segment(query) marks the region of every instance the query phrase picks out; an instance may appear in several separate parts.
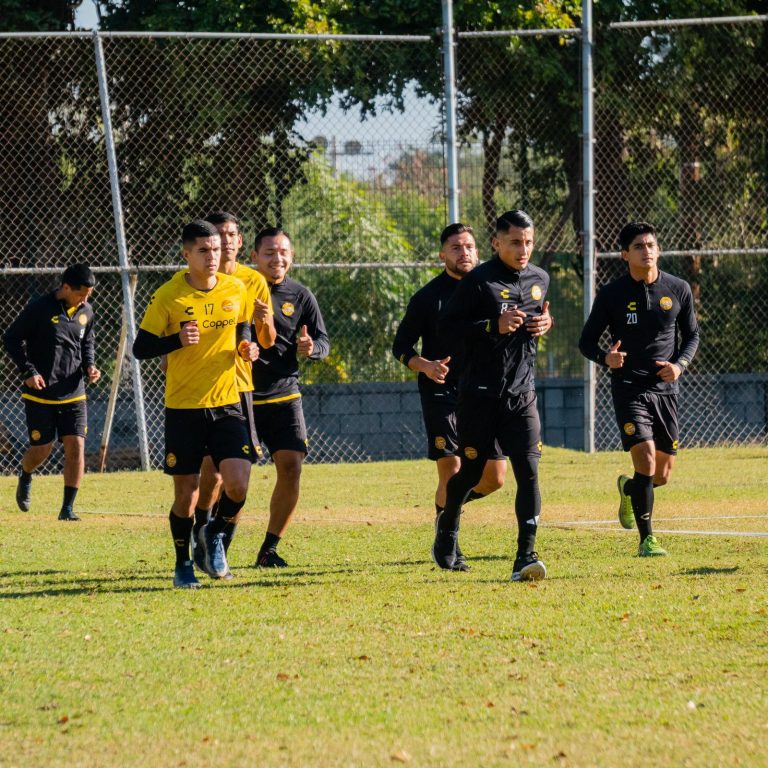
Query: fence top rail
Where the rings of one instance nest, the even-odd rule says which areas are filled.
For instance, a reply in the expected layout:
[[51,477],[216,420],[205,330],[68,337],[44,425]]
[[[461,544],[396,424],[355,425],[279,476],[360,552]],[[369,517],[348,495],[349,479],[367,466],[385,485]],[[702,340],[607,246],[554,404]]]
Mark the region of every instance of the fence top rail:
[[[768,248],[740,248],[732,249],[724,248],[722,249],[698,250],[694,249],[688,250],[660,250],[660,256],[680,257],[697,256],[709,257],[720,256],[743,255],[768,255]],[[619,258],[622,252],[613,251],[611,252],[596,252],[597,258]]]
[[91,31],[41,32],[0,32],[0,39],[11,38],[48,38],[52,37],[63,38],[91,38],[95,36],[108,39],[123,38],[147,38],[247,40],[265,40],[348,41],[421,43],[432,42],[434,38],[428,35],[383,35],[324,34],[284,33],[235,33],[201,32],[143,31],[119,31],[107,32],[95,30]]
[[476,31],[459,31],[457,36],[461,39],[476,38],[518,37],[541,36],[581,36],[581,28],[558,28],[536,29],[500,30]]
[[663,19],[639,21],[613,22],[607,26],[611,29],[635,29],[661,27],[674,27],[748,23],[768,22],[768,15],[746,15],[742,16],[710,17],[703,17],[683,19]]

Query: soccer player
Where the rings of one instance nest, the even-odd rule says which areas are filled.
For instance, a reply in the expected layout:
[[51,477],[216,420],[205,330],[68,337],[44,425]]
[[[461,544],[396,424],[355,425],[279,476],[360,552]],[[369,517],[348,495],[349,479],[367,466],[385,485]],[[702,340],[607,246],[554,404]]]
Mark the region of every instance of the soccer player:
[[298,503],[302,465],[307,452],[307,435],[300,393],[298,358],[321,360],[329,354],[330,344],[316,299],[310,290],[286,276],[294,260],[294,252],[288,234],[280,228],[265,228],[256,237],[252,260],[270,286],[277,336],[275,345],[269,349],[261,348],[258,360],[253,365],[253,406],[257,434],[267,447],[276,468],[276,482],[270,502],[270,513],[266,535],[257,556],[256,567],[284,567],[288,564],[276,551]]
[[[460,280],[478,265],[478,255],[472,227],[455,222],[446,227],[440,235],[441,248],[439,254],[444,270],[413,295],[396,333],[392,350],[399,361],[418,374],[418,384],[428,444],[428,458],[436,462],[438,481],[435,497],[436,516],[441,513],[445,505],[447,481],[460,470],[456,429],[456,410],[458,395],[458,383],[464,360],[464,344],[459,340],[442,336],[438,326],[438,313],[451,297]],[[488,458],[478,485],[469,492],[467,502],[484,497],[502,487],[506,476],[506,458],[495,440],[492,453]],[[469,568],[457,541],[454,569],[461,570]],[[421,338],[421,355],[416,352],[415,345]]]
[[22,390],[30,446],[24,455],[16,492],[16,501],[20,510],[28,511],[31,504],[32,474],[50,455],[56,434],[64,447],[64,496],[58,519],[64,521],[79,521],[74,511],[74,504],[84,472],[85,437],[87,433],[87,413],[85,389],[85,379],[92,383],[98,382],[101,374],[95,363],[94,312],[88,301],[95,285],[95,276],[87,264],[79,263],[67,267],[61,277],[61,284],[56,290],[28,304],[4,335],[5,348],[19,370],[23,381]]
[[[654,226],[646,222],[633,222],[624,226],[619,235],[622,259],[627,262],[627,274],[600,289],[581,335],[579,347],[584,356],[610,370],[612,398],[624,450],[630,453],[634,469],[633,478],[621,474],[618,479],[620,524],[630,530],[636,521],[640,536],[639,555],[643,557],[667,555],[651,531],[655,488],[668,482],[678,447],[679,434],[677,398],[679,377],[691,362],[699,344],[699,333],[691,289],[687,282],[658,269],[659,247]],[[611,338],[609,350],[600,347],[600,338],[607,327]]]
[[547,570],[534,549],[541,504],[538,480],[538,465],[541,454],[540,422],[536,405],[534,374],[538,338],[551,324],[544,299],[550,282],[547,273],[530,263],[534,242],[534,225],[528,214],[519,210],[505,212],[497,221],[492,243],[497,256],[476,268],[463,278],[438,317],[441,333],[459,338],[465,343],[465,361],[459,386],[457,425],[460,471],[448,480],[445,508],[437,517],[432,556],[439,568],[456,571],[456,545],[462,506],[482,476],[488,457],[493,455],[495,440],[510,459],[517,486],[515,509],[518,525],[518,541],[512,576],[513,581],[543,579]]
[[[233,214],[216,210],[204,219],[215,226],[221,239],[221,260],[219,266],[220,273],[234,276],[246,285],[248,306],[253,308],[253,323],[255,327],[255,337],[264,349],[274,346],[276,335],[270,291],[265,278],[256,270],[238,262],[237,257],[242,247],[243,239],[237,218]],[[196,547],[199,531],[208,521],[214,506],[221,492],[222,479],[209,453],[203,459],[200,475],[200,484],[192,536],[193,559],[203,571],[202,548]],[[251,445],[251,460],[257,461],[261,453],[261,447],[256,434],[252,406],[253,379],[251,361],[236,356],[237,383],[243,413],[248,423]],[[224,532],[224,547],[227,552],[235,531],[236,523],[227,523]]]
[[193,220],[182,231],[183,255],[188,267],[159,287],[151,299],[133,346],[133,352],[138,360],[167,355],[165,398],[165,472],[174,478],[174,501],[169,518],[176,556],[174,586],[181,588],[199,588],[190,554],[190,541],[199,485],[199,475],[203,456],[209,452],[222,477],[223,489],[215,517],[200,530],[199,539],[206,571],[214,578],[226,578],[229,570],[223,541],[226,525],[236,522],[246,498],[251,464],[251,447],[246,421],[241,409],[235,367],[236,354],[251,361],[259,354],[256,344],[250,341],[251,308],[248,303],[245,285],[234,277],[218,273],[221,251],[221,240],[216,227],[206,221]]

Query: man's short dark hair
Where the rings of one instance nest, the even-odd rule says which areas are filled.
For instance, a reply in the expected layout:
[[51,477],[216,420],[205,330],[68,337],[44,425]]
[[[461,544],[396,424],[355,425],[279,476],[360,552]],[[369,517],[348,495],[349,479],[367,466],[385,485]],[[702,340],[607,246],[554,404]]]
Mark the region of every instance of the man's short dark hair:
[[534,227],[532,218],[525,212],[519,209],[514,209],[504,213],[497,219],[495,229],[496,233],[503,232],[508,232],[510,228],[514,227],[524,229]]
[[207,215],[204,220],[218,227],[226,223],[234,223],[240,231],[240,223],[235,215],[226,211],[220,210],[216,210]]
[[214,225],[207,221],[202,219],[195,219],[184,226],[182,233],[182,241],[185,246],[194,244],[197,238],[219,237],[218,231]]
[[91,288],[95,286],[96,282],[95,276],[88,264],[82,263],[77,263],[68,266],[63,273],[61,277],[61,285],[65,284],[76,290],[86,287]]
[[638,235],[651,234],[656,240],[656,228],[651,224],[644,221],[628,222],[620,231],[618,238],[620,245],[622,251],[627,251],[631,243]]
[[287,231],[281,228],[275,227],[266,227],[259,232],[256,236],[254,246],[255,251],[258,251],[263,240],[269,237],[276,237],[283,234],[290,242],[291,239]]
[[474,233],[473,228],[460,222],[450,224],[444,228],[440,235],[440,240],[441,246],[444,245],[448,238],[452,236],[464,233],[468,233],[474,238]]

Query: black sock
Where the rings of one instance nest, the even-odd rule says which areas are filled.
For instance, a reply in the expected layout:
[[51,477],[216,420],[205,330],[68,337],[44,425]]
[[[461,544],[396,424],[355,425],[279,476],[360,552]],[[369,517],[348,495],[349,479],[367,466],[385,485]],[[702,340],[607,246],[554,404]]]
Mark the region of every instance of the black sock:
[[64,491],[62,507],[62,511],[72,511],[73,509],[74,502],[78,492],[78,488],[64,485]]
[[517,559],[523,559],[531,555],[534,551],[541,507],[541,499],[538,481],[538,471],[539,455],[522,455],[510,457],[517,485],[515,501],[515,511],[518,524]]
[[211,517],[211,509],[207,509],[196,507],[194,511],[194,521],[192,534],[196,541],[200,529],[207,523],[208,523]]
[[644,475],[636,471],[631,482],[631,497],[634,514],[640,536],[642,542],[647,536],[652,534],[651,518],[652,514],[654,501],[653,480],[652,476]]
[[245,503],[245,499],[239,502],[232,501],[223,490],[218,503],[215,517],[209,522],[209,528],[211,535],[215,535],[224,531],[227,524],[235,522],[238,515]]
[[193,524],[193,518],[183,518],[179,517],[171,510],[169,518],[171,533],[173,538],[176,557],[176,564],[179,565],[190,560],[190,542]]
[[235,533],[237,527],[237,523],[231,522],[226,524],[223,530],[224,536],[223,542],[224,546],[225,552],[227,552]]
[[281,538],[280,536],[267,532],[263,543],[259,551],[259,555],[270,551],[275,553]]
[[469,494],[465,500],[465,504],[466,503],[479,499],[484,498],[486,494],[480,493],[472,489]]
[[435,502],[436,516],[439,516],[442,512],[444,510],[444,506],[441,506],[436,503]]
[[441,518],[441,529],[444,525],[446,530],[454,528],[458,529],[458,521],[463,505],[472,489],[480,480],[485,462],[484,458],[478,456],[475,460],[462,461],[460,470],[448,480],[446,491],[446,503]]
[[27,472],[22,468],[20,476],[22,481],[25,483],[27,483],[31,482],[32,477],[32,473]]

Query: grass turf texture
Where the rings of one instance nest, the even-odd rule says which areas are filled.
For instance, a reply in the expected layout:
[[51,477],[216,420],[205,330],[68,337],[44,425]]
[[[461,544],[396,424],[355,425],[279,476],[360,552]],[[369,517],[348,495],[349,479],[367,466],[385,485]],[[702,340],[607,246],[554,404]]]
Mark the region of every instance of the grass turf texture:
[[[702,766],[768,766],[768,611],[766,607],[767,539],[741,537],[658,534],[668,558],[638,559],[636,533],[618,528],[615,476],[630,467],[623,453],[592,455],[548,449],[541,464],[543,516],[537,549],[549,568],[548,579],[535,585],[509,583],[516,532],[512,510],[514,482],[490,498],[467,506],[460,539],[474,569],[468,574],[444,573],[430,563],[435,468],[428,462],[305,467],[300,511],[280,549],[292,567],[268,572],[251,567],[263,534],[273,468],[254,469],[247,516],[231,549],[232,583],[204,581],[205,589],[190,593],[171,589],[172,557],[167,521],[171,482],[159,473],[87,475],[77,503],[82,523],[58,523],[61,477],[35,477],[31,513],[14,511],[15,478],[0,478],[0,603],[0,766],[348,766],[409,765]],[[679,459],[670,486],[657,491],[656,529],[768,532],[768,448],[686,450]]]

